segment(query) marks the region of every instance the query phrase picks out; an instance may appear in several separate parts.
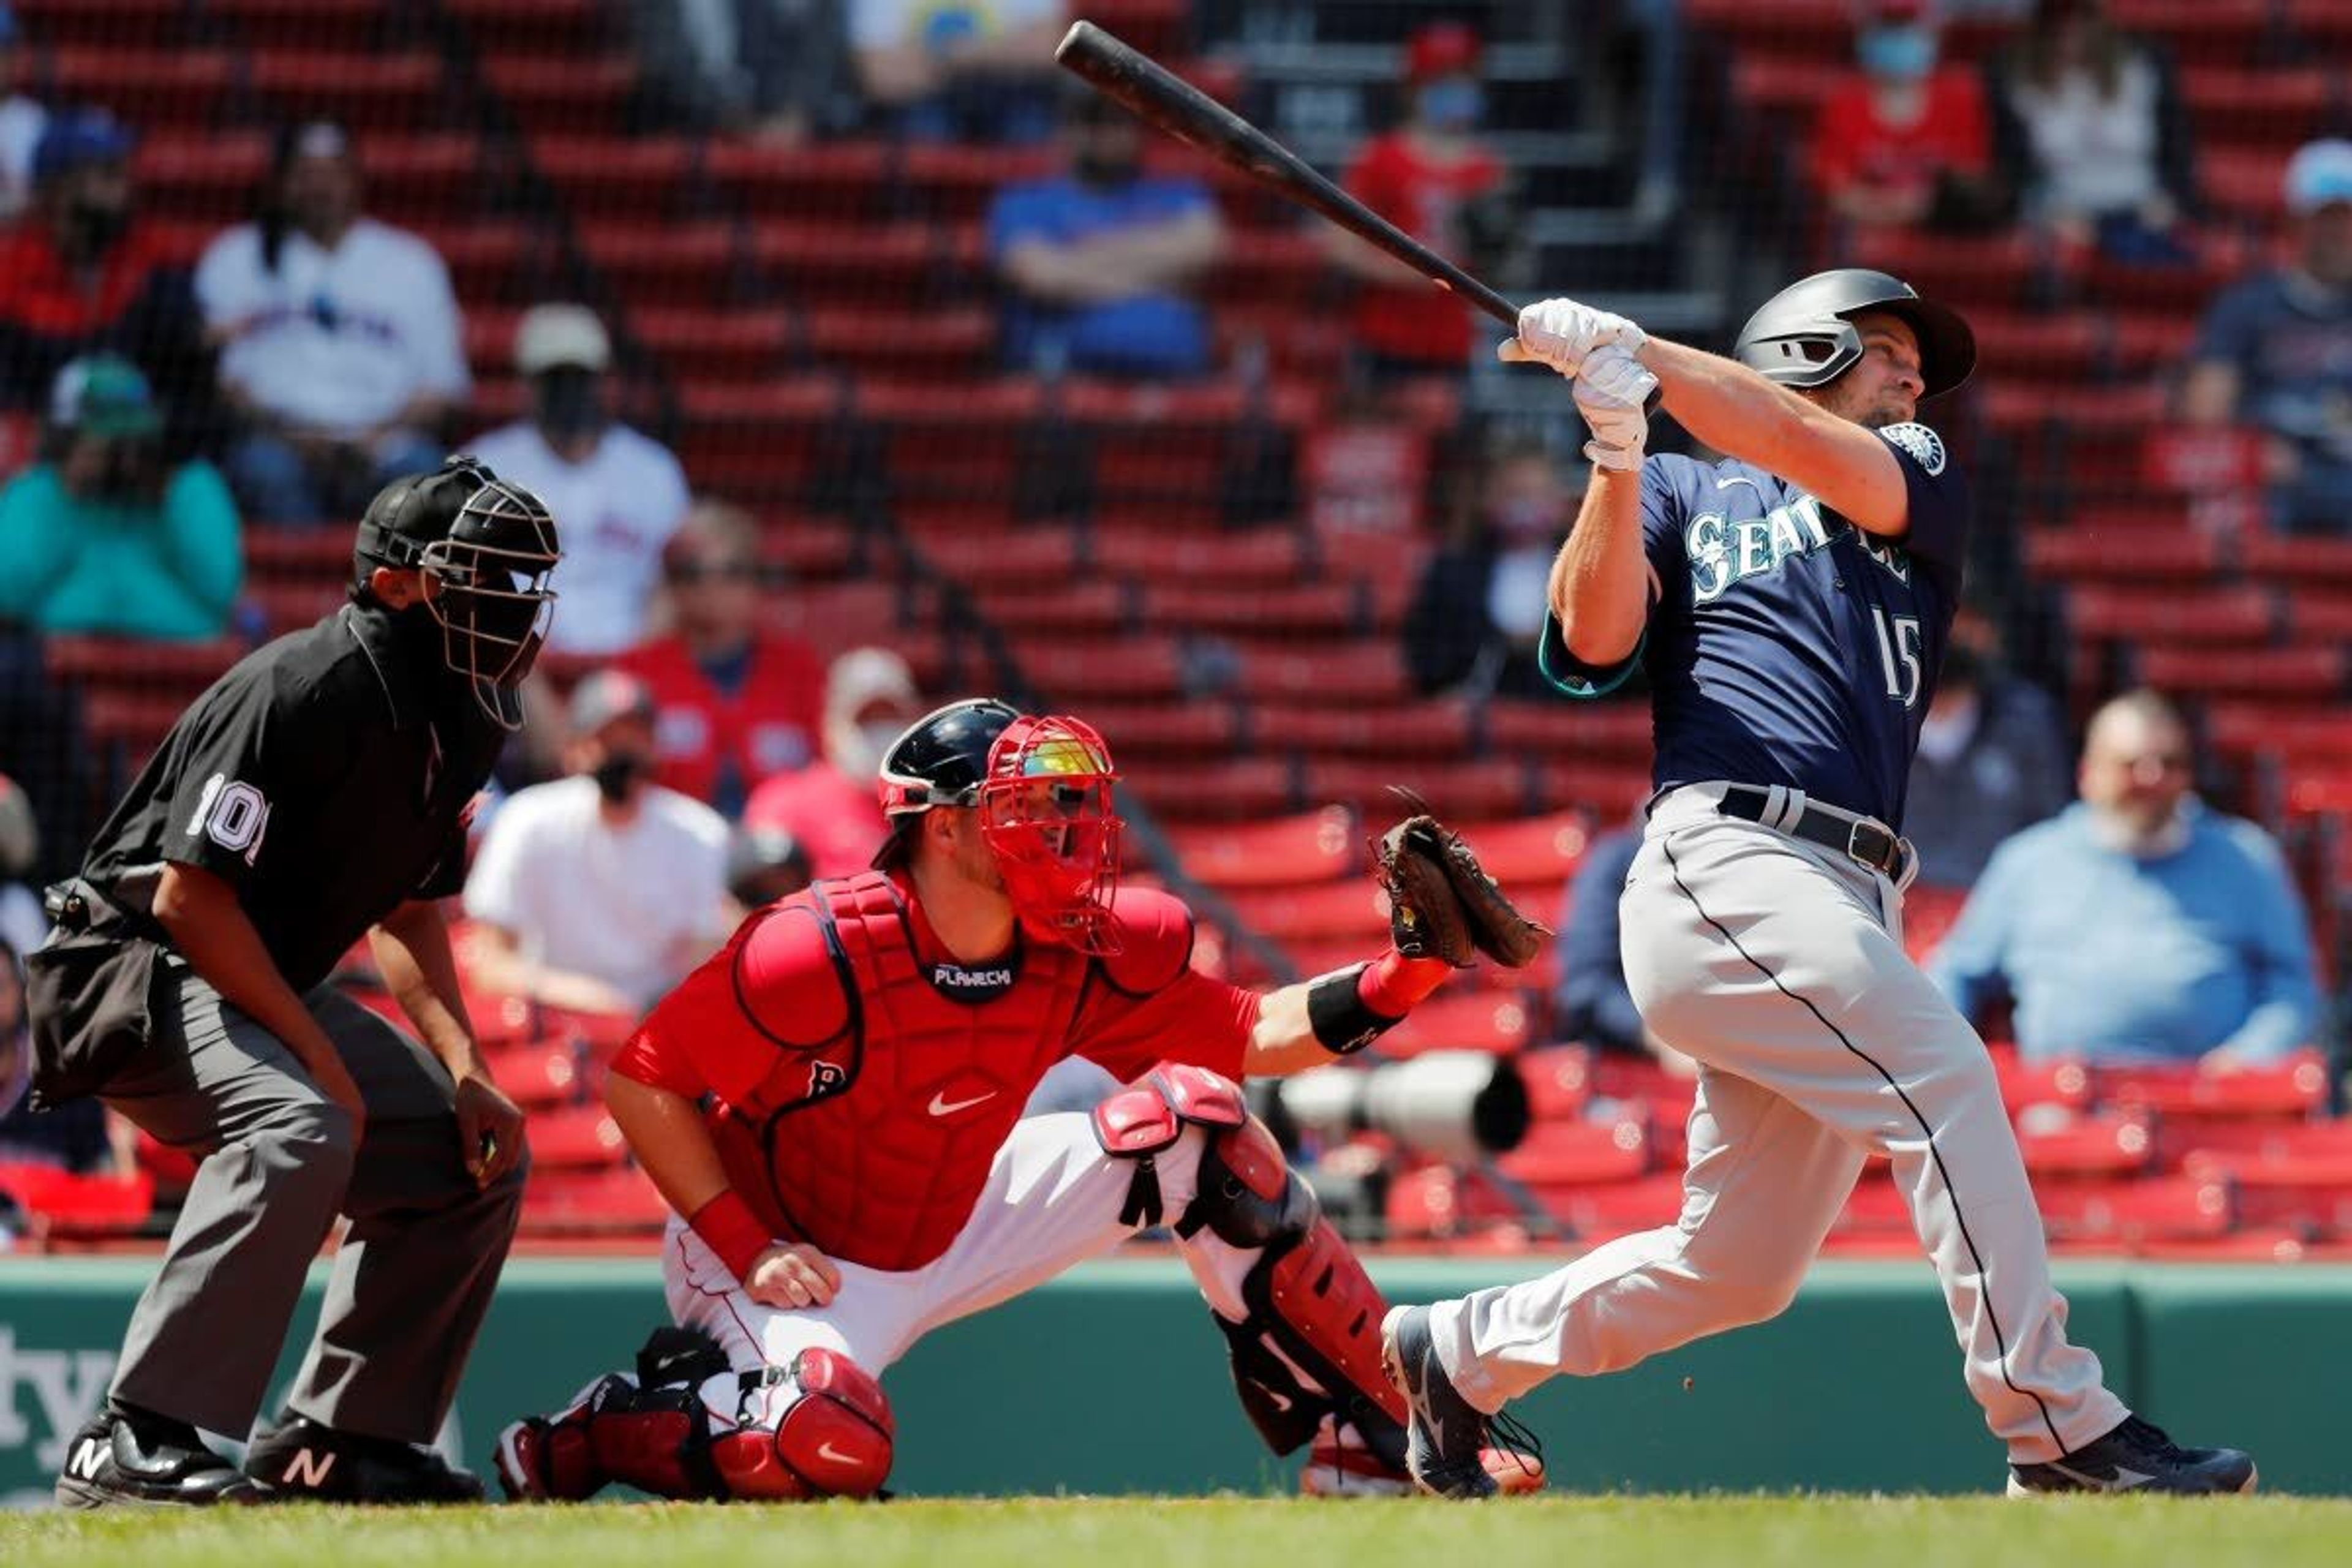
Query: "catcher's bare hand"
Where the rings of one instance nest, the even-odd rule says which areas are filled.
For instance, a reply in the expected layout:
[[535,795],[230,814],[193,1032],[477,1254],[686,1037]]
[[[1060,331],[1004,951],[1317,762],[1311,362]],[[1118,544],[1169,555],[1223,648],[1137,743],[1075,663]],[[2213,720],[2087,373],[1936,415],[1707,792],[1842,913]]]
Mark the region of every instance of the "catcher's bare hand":
[[1374,847],[1379,879],[1391,901],[1391,938],[1400,952],[1410,958],[1438,958],[1457,967],[1468,967],[1479,953],[1507,968],[1525,967],[1538,952],[1550,929],[1525,916],[1484,870],[1467,842],[1431,816],[1419,797],[1403,789],[1396,792],[1411,806],[1422,808],[1390,829]]
[[760,1304],[781,1310],[824,1307],[830,1304],[840,1286],[840,1276],[836,1266],[814,1247],[799,1244],[778,1244],[759,1254],[743,1283],[744,1292]]

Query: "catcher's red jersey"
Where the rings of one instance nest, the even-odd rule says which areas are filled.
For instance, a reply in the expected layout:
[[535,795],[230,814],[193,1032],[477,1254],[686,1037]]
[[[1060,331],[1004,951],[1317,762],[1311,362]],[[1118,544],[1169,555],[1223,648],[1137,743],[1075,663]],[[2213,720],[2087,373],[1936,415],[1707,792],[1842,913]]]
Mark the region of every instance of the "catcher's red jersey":
[[656,1008],[615,1064],[615,1071],[688,1095],[714,1094],[708,1120],[732,1184],[777,1235],[806,1240],[829,1256],[890,1271],[916,1268],[938,1257],[967,1222],[994,1156],[1045,1070],[1068,1055],[1087,1056],[1125,1080],[1166,1059],[1195,1063],[1238,1079],[1259,998],[1189,969],[1192,920],[1181,902],[1160,891],[1125,889],[1114,900],[1122,951],[1102,958],[1020,939],[1002,960],[961,964],[938,943],[903,879],[870,873],[814,887],[761,911]]

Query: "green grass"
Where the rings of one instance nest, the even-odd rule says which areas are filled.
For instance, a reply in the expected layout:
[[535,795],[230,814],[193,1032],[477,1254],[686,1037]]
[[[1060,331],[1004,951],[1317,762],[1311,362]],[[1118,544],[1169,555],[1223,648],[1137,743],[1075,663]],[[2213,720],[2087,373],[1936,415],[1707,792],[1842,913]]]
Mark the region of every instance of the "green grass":
[[407,1511],[294,1508],[209,1515],[0,1516],[0,1561],[15,1568],[586,1568],[615,1561],[731,1568],[807,1563],[855,1568],[1493,1568],[1517,1562],[1565,1568],[1735,1563],[1740,1568],[1813,1568],[1851,1563],[1880,1568],[2160,1568],[2165,1564],[2335,1568],[2352,1559],[2352,1502],[2279,1498],[2190,1502],[2137,1499],[2045,1501],[1853,1497],[1545,1498],[1466,1508],[1427,1501],[1314,1502],[1215,1498],[1197,1500],[1054,1499],[760,1508],[648,1505]]

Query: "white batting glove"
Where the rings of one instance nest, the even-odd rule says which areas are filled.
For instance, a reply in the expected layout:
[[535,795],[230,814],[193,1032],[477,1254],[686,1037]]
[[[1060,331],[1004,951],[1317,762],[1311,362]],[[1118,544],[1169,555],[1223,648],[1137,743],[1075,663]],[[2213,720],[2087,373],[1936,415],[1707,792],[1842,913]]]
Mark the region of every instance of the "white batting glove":
[[1604,345],[1614,343],[1633,353],[1646,342],[1646,333],[1630,320],[1565,298],[1555,298],[1524,308],[1518,317],[1517,336],[1498,345],[1497,357],[1507,363],[1544,363],[1564,376],[1576,376],[1589,355]]
[[1592,437],[1583,450],[1594,466],[1620,472],[1638,471],[1644,459],[1648,425],[1648,400],[1658,385],[1657,378],[1618,342],[1599,347],[1587,357],[1574,383],[1574,398]]

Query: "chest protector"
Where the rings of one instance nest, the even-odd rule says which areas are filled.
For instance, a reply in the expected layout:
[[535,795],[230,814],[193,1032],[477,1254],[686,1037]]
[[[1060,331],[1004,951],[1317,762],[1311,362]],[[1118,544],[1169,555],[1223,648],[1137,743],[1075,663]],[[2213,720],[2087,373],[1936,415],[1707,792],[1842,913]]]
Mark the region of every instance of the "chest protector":
[[712,1112],[712,1130],[731,1182],[779,1236],[811,1242],[829,1257],[893,1272],[917,1268],[938,1258],[967,1223],[996,1154],[1045,1071],[1063,1058],[1092,966],[1088,957],[1059,945],[1026,944],[1014,955],[1011,983],[973,1001],[951,988],[971,972],[933,966],[915,952],[910,912],[898,888],[881,873],[819,882],[801,897],[815,909],[847,1004],[848,1021],[829,1038],[800,1043],[761,1029],[778,1046],[774,1065],[744,1100]]

